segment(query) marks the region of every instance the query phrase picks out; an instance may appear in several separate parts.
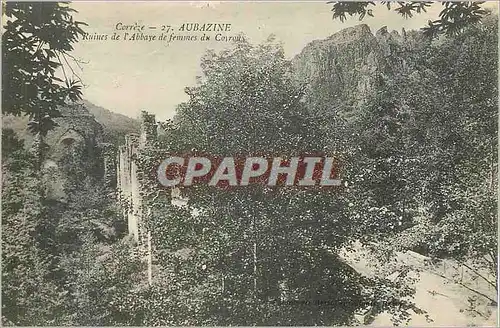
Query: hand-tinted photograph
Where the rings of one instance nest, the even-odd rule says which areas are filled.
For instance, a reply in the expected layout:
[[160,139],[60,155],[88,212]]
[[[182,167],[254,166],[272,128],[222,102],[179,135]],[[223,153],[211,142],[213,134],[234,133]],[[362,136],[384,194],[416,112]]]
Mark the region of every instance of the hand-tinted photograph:
[[360,326],[497,327],[498,299],[498,2],[414,1],[349,2],[325,1],[119,1],[30,2],[2,1],[2,72],[1,314],[3,326]]

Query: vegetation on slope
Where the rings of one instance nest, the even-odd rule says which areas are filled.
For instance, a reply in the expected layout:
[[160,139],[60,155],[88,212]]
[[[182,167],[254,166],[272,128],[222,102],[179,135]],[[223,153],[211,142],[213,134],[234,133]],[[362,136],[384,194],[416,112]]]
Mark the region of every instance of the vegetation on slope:
[[[369,323],[378,312],[390,311],[395,324],[403,322],[411,312],[424,313],[411,302],[412,290],[401,271],[396,279],[389,279],[389,265],[375,277],[363,277],[343,261],[339,253],[357,239],[366,244],[379,242],[377,259],[382,262],[395,251],[410,247],[437,258],[453,258],[481,273],[487,270],[496,276],[496,245],[497,85],[497,24],[484,24],[435,41],[420,39],[409,48],[405,42],[392,44],[396,50],[378,62],[366,99],[339,98],[333,108],[329,105],[336,95],[319,88],[321,80],[335,77],[320,70],[307,81],[297,81],[293,64],[284,59],[282,47],[272,41],[255,46],[242,42],[221,53],[208,52],[201,63],[204,75],[199,84],[187,89],[190,100],[180,105],[175,122],[165,123],[166,132],[154,149],[148,149],[136,159],[142,168],[152,168],[166,151],[208,150],[220,155],[264,151],[290,155],[301,150],[324,150],[337,154],[345,164],[343,189],[332,191],[282,189],[273,191],[260,186],[232,191],[211,189],[202,186],[183,191],[189,197],[188,208],[175,208],[168,197],[159,198],[155,183],[146,184],[144,204],[150,210],[145,222],[152,233],[156,268],[154,285],[147,286],[144,259],[124,236],[122,209],[100,180],[81,171],[74,156],[65,157],[60,168],[66,175],[67,202],[60,202],[48,198],[48,182],[39,165],[43,152],[27,152],[13,130],[2,134],[2,198],[2,320],[5,325],[339,325]],[[37,136],[50,130],[50,121],[35,120]],[[133,126],[131,120],[111,131],[113,139]],[[29,69],[33,76],[45,70],[35,65]],[[192,250],[183,257],[177,251]],[[43,9],[60,10],[52,5]],[[401,237],[400,244],[390,243]],[[34,10],[28,6],[18,10]]]

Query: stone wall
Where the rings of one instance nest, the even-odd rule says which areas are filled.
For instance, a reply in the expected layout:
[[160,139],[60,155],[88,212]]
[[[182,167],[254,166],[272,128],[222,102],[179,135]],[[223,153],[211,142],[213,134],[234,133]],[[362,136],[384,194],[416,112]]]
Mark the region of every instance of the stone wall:
[[124,210],[124,216],[128,223],[128,227],[129,235],[132,236],[137,244],[142,245],[146,242],[146,233],[141,226],[141,219],[142,215],[141,204],[142,200],[141,193],[141,185],[139,169],[134,159],[140,150],[149,145],[156,140],[157,133],[156,128],[155,116],[143,111],[141,114],[141,131],[140,135],[134,134],[128,134],[125,138],[125,144],[119,147],[117,159],[117,188]]
[[[87,111],[85,107],[79,104],[60,108],[61,116],[54,119],[57,125],[51,130],[47,134],[43,139],[37,142],[43,142],[42,146],[31,145],[31,149],[43,147],[41,167],[44,174],[50,182],[48,186],[48,196],[51,200],[64,203],[68,200],[67,196],[73,189],[78,188],[78,184],[89,178],[98,181],[103,178],[103,160],[100,145],[102,141],[102,126],[95,120],[94,116]],[[33,143],[38,140],[34,138]]]
[[100,143],[99,145],[100,153],[100,157],[102,162],[103,172],[103,178],[105,186],[112,190],[114,190],[117,186],[117,170],[116,153],[116,149],[114,145],[109,143]]

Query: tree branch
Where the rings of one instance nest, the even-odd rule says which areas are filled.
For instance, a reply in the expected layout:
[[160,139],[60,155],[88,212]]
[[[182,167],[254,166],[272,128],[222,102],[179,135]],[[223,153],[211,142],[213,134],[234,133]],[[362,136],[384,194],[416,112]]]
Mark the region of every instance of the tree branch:
[[496,290],[497,288],[496,284],[493,283],[481,274],[478,271],[464,263],[461,263],[462,265],[468,269],[481,278]]
[[436,275],[445,279],[449,281],[451,281],[465,288],[470,291],[479,295],[487,299],[493,303],[491,304],[497,305],[497,301],[493,299],[487,295],[483,293],[473,289],[462,283],[449,278],[439,273],[435,272],[432,272]]

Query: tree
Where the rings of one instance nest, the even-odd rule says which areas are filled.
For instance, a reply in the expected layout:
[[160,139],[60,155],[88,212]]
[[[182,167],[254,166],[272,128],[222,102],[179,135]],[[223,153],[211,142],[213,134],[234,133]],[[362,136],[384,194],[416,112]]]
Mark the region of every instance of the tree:
[[23,148],[24,144],[23,140],[20,140],[12,129],[7,129],[3,128],[2,131],[2,160],[5,161],[9,158],[12,153],[18,151],[19,149]]
[[[2,106],[3,114],[27,115],[31,118],[28,127],[35,136],[35,155],[40,158],[43,147],[43,136],[57,124],[52,120],[60,115],[58,108],[66,104],[68,100],[73,101],[81,99],[81,85],[67,58],[73,58],[69,52],[73,49],[73,45],[84,32],[80,26],[86,24],[73,20],[71,13],[76,11],[70,8],[67,2],[6,2],[4,9],[4,13],[7,18],[2,37]],[[65,66],[73,72],[73,77],[66,75]],[[63,78],[57,75],[62,69]]]
[[[97,239],[93,232],[87,232],[81,238],[83,243],[77,250],[66,254],[61,260],[60,264],[65,273],[63,286],[68,295],[68,299],[64,304],[64,309],[60,315],[67,317],[70,325],[100,325],[104,326],[140,324],[129,319],[138,316],[138,306],[141,301],[139,291],[143,290],[144,284],[141,284],[145,266],[142,260],[130,241],[126,238],[109,245],[104,244]],[[136,306],[128,308],[131,303]]]
[[[158,205],[149,218],[149,228],[152,233],[156,258],[160,266],[175,273],[175,281],[195,285],[190,290],[192,297],[186,308],[196,310],[193,318],[187,311],[188,324],[245,325],[281,325],[298,324],[309,325],[350,324],[355,322],[354,313],[358,310],[372,307],[374,314],[389,309],[400,309],[402,314],[414,305],[402,299],[412,291],[385,279],[365,279],[340,259],[338,253],[341,248],[353,240],[358,222],[355,218],[349,217],[348,198],[338,190],[271,189],[266,186],[257,185],[227,190],[202,186],[194,186],[182,191],[189,199],[188,208],[182,211]],[[282,48],[271,41],[254,47],[246,42],[237,43],[233,49],[219,53],[209,52],[202,60],[203,77],[198,85],[186,90],[191,99],[180,105],[173,123],[165,125],[179,135],[180,143],[163,143],[167,147],[163,152],[206,152],[218,156],[261,154],[292,156],[302,153],[329,150],[333,154],[343,157],[342,146],[326,148],[327,141],[313,112],[303,101],[304,89],[293,82],[290,62],[285,60]],[[138,161],[143,169],[151,168],[158,159],[155,151],[139,155]],[[374,297],[384,286],[391,289],[382,304],[377,303]],[[189,256],[183,259],[175,254],[188,250]]]
[[[23,143],[12,133],[3,133],[3,145],[8,145],[8,156],[2,162],[2,312],[4,324],[21,325],[95,325],[126,324],[122,313],[117,308],[122,297],[131,295],[131,289],[136,287],[145,267],[134,253],[126,240],[120,241],[123,228],[119,224],[122,218],[114,204],[114,199],[110,199],[105,188],[96,181],[87,178],[84,183],[72,184],[68,190],[68,204],[61,204],[50,200],[48,193],[49,177],[40,174],[35,168],[33,156],[23,148]],[[60,167],[66,170],[71,161]]]
[[[433,151],[429,153],[426,170],[428,174],[427,196],[424,200],[429,204],[428,215],[436,225],[427,241],[430,254],[441,257],[451,257],[477,274],[496,290],[497,260],[497,213],[498,113],[498,76],[492,72],[498,64],[497,34],[498,26],[495,20],[482,27],[472,28],[456,38],[447,40],[429,50],[422,59],[426,61],[434,73],[427,78],[426,85],[430,88],[440,86],[442,91],[436,94],[428,92],[434,99],[435,108],[426,112],[423,123],[428,125],[432,122],[439,122],[439,129],[435,130],[429,146]],[[490,277],[485,279],[484,269]]]
[[[452,35],[456,35],[462,32],[467,26],[479,23],[484,16],[488,14],[487,10],[481,7],[484,1],[472,2],[442,1],[443,8],[439,15],[439,20],[429,21],[427,26],[423,29],[424,34],[430,37],[435,37],[441,34]],[[328,4],[334,4],[331,10],[333,13],[333,19],[339,19],[344,22],[346,15],[353,16],[359,15],[361,21],[366,15],[373,16],[373,10],[370,8],[377,4],[371,1],[367,2],[343,1],[328,1]],[[434,3],[431,1],[411,1],[407,2],[397,1],[397,7],[393,10],[405,18],[410,18],[417,14],[425,12],[427,8]],[[389,11],[394,4],[395,6],[396,1],[382,1],[381,4],[385,5]]]
[[35,173],[31,156],[20,145],[16,150],[11,151],[11,155],[7,161],[3,162],[2,201],[2,312],[3,318],[16,325],[42,325],[46,324],[57,325],[63,323],[57,315],[63,307],[66,300],[64,290],[53,281],[56,259],[53,252],[54,247],[53,232],[54,226],[50,219],[47,205],[44,201],[44,181],[39,175]]
[[[362,168],[354,172],[353,187],[356,196],[353,200],[353,214],[365,217],[365,228],[378,227],[378,229],[364,229],[361,234],[368,239],[380,241],[382,237],[390,237],[391,249],[402,250],[410,249],[438,259],[453,259],[490,287],[493,293],[497,292],[496,274],[497,226],[496,212],[497,184],[497,160],[498,90],[496,68],[498,64],[497,51],[497,22],[492,20],[481,26],[472,26],[459,35],[424,44],[405,57],[407,68],[396,71],[385,78],[374,95],[357,111],[354,119],[349,122],[347,129],[354,137],[353,148],[358,162],[364,163]],[[495,302],[493,297],[466,286],[473,292]],[[378,234],[369,236],[377,230]]]

